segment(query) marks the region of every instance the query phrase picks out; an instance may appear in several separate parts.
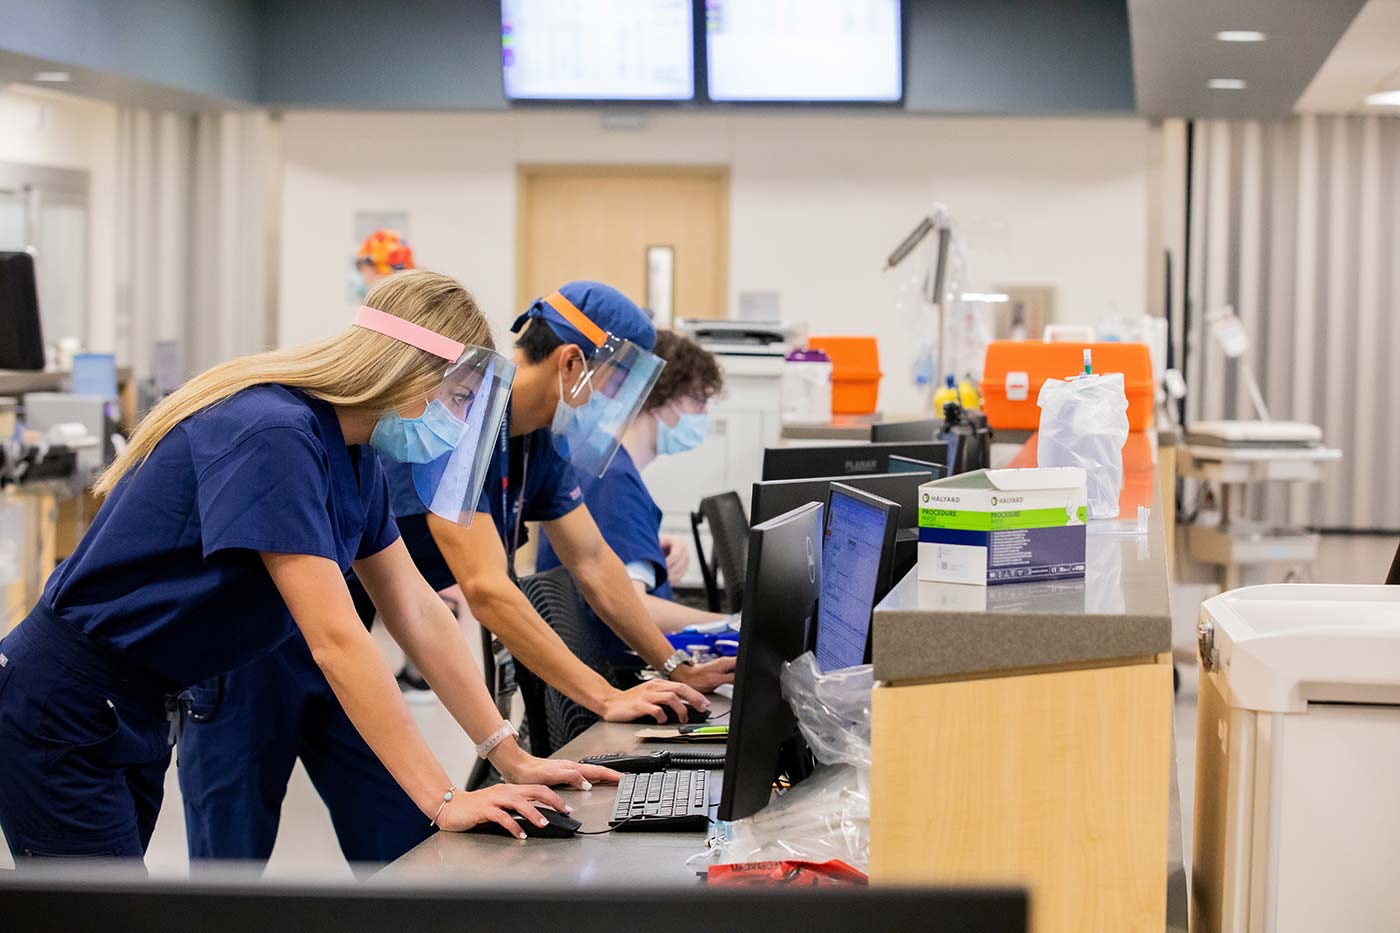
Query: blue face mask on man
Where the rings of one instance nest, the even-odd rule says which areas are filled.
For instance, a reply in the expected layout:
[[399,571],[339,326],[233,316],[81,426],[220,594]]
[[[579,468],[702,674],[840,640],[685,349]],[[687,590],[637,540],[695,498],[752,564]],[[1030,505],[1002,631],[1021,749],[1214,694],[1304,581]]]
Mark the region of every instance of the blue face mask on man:
[[406,419],[393,410],[381,417],[372,431],[370,445],[398,462],[423,464],[432,462],[452,452],[461,441],[466,429],[466,423],[455,417],[439,399],[433,399],[418,418]]
[[678,419],[675,426],[671,426],[658,417],[657,442],[657,453],[663,455],[676,454],[696,449],[708,437],[709,427],[709,415],[704,413],[678,413]]

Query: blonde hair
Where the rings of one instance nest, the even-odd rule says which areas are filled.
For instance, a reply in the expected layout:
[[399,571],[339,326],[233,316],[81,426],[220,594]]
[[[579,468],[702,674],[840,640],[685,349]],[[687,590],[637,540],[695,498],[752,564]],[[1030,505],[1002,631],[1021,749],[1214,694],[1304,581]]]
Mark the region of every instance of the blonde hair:
[[[294,348],[245,356],[218,365],[193,378],[149,412],[136,427],[124,452],[101,474],[92,491],[100,496],[109,494],[124,475],[141,467],[162,439],[183,420],[250,387],[269,383],[292,387],[335,406],[364,411],[382,412],[402,408],[424,399],[436,389],[448,364],[441,358],[394,339],[363,328],[351,327],[334,337]],[[468,288],[448,276],[420,269],[395,273],[376,283],[367,296],[365,304],[465,344],[494,348],[489,325]]]

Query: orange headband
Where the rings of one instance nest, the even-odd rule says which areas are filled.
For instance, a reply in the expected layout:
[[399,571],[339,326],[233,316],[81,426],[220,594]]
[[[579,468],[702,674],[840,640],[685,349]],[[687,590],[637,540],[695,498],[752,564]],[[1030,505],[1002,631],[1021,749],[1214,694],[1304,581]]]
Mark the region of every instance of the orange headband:
[[595,346],[601,347],[607,342],[607,333],[582,312],[566,297],[557,291],[542,300],[548,304],[586,338],[590,340]]

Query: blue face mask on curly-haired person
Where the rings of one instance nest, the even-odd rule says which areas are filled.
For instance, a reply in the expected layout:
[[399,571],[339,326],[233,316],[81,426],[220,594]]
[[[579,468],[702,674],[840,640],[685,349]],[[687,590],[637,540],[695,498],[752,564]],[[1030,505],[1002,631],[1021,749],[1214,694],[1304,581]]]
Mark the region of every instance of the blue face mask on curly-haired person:
[[705,413],[678,413],[677,423],[672,427],[658,417],[657,426],[657,453],[663,455],[677,454],[696,449],[703,443],[709,432],[709,416]]

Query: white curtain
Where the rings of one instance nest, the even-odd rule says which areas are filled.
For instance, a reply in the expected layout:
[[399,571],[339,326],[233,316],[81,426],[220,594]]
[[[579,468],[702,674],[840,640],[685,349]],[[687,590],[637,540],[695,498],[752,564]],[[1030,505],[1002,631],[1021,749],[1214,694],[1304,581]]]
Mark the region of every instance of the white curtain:
[[1400,118],[1307,115],[1280,122],[1204,121],[1196,123],[1191,240],[1189,386],[1188,420],[1254,417],[1236,366],[1209,339],[1205,315],[1228,304],[1236,309],[1253,341],[1249,359],[1273,418],[1317,423],[1328,445],[1343,450],[1343,462],[1330,468],[1322,485],[1273,492],[1256,510],[1275,520],[1290,519],[1325,528],[1400,530],[1400,247]]
[[158,340],[179,340],[187,373],[193,373],[235,356],[267,349],[275,342],[271,297],[274,279],[279,141],[278,124],[263,112],[216,112],[189,114],[126,109],[119,113],[117,140],[117,350],[124,361],[130,363],[139,378],[151,374],[153,347]]

